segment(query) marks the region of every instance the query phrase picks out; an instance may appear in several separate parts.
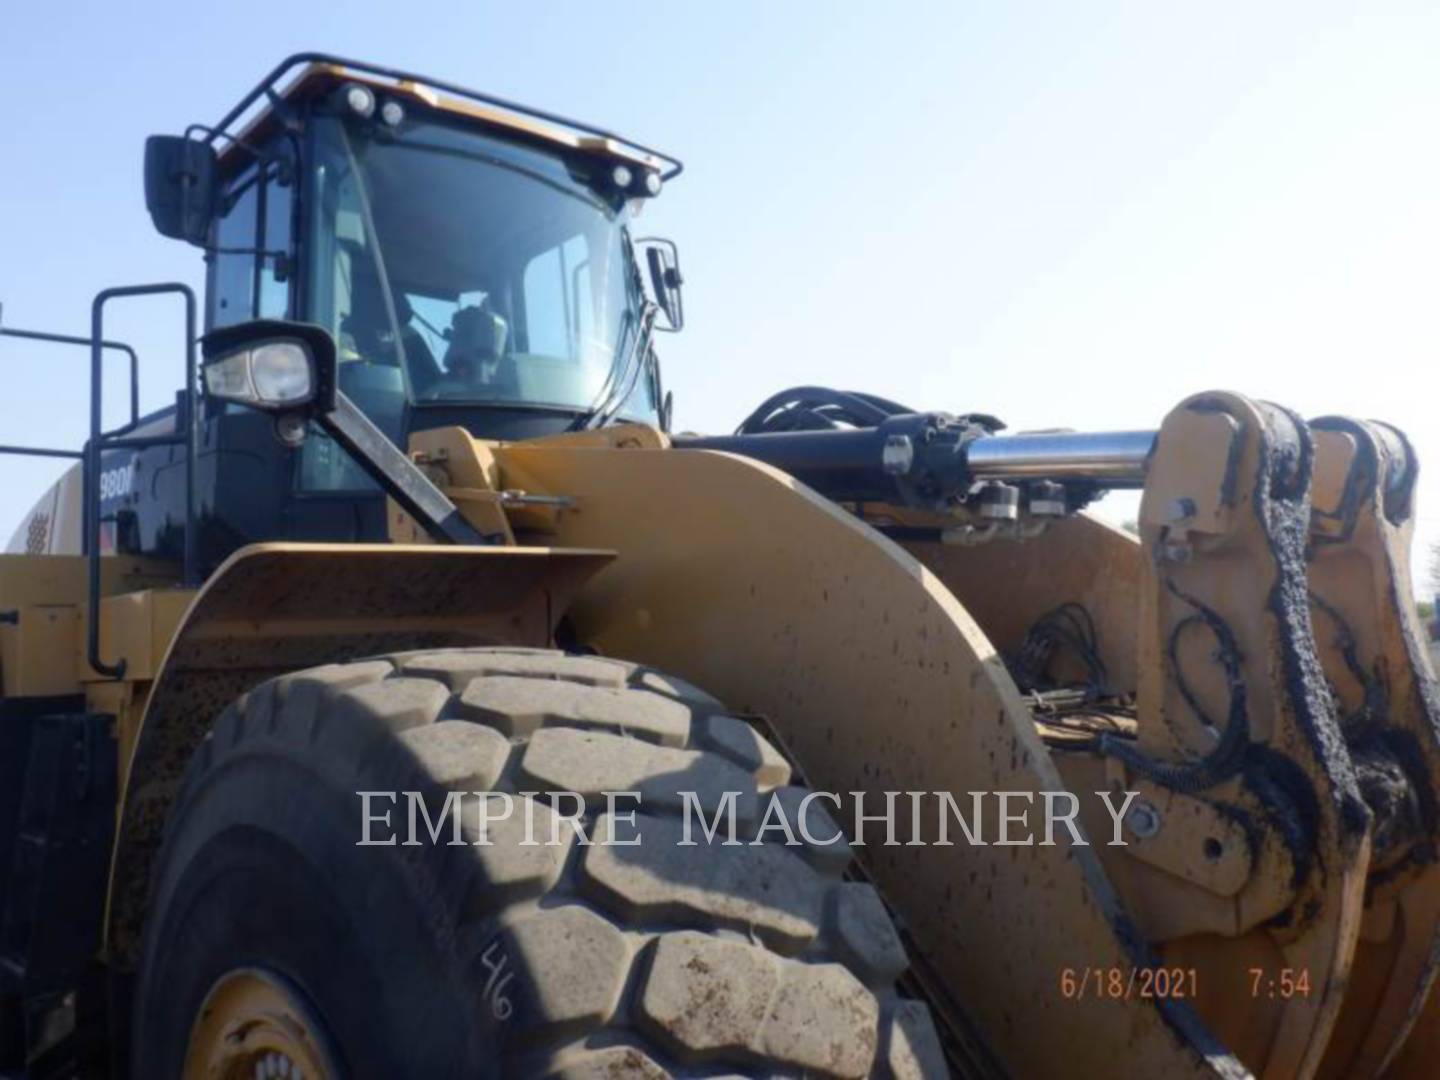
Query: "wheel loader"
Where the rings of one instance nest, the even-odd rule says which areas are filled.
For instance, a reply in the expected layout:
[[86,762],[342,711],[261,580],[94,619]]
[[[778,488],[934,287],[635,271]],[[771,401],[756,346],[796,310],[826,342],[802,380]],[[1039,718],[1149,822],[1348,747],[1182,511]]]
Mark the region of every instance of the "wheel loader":
[[[921,411],[869,394],[805,385],[773,395],[727,436],[674,433],[654,339],[684,323],[676,246],[639,235],[642,209],[681,174],[681,162],[602,129],[410,73],[315,53],[284,60],[218,122],[146,142],[145,201],[158,232],[204,251],[205,297],[177,284],[112,287],[95,298],[88,336],[0,326],[0,348],[88,350],[91,432],[83,448],[4,446],[76,461],[22,523],[0,567],[0,1074],[18,1077],[709,1077],[714,1076],[1319,1077],[1432,1075],[1440,1043],[1434,981],[1440,930],[1440,709],[1407,565],[1417,464],[1403,434],[1379,422],[1298,414],[1230,392],[1197,392],[1148,429],[1012,433],[986,413]],[[141,416],[136,352],[105,334],[112,307],[136,296],[169,296],[183,321],[184,371],[173,406]],[[1141,490],[1138,536],[1109,526],[1087,508],[1110,489]],[[118,360],[130,370],[129,418],[107,429],[103,369]],[[686,843],[690,809],[730,812],[738,840]],[[765,807],[816,807],[801,838],[777,836]],[[449,842],[433,822],[458,806]]]

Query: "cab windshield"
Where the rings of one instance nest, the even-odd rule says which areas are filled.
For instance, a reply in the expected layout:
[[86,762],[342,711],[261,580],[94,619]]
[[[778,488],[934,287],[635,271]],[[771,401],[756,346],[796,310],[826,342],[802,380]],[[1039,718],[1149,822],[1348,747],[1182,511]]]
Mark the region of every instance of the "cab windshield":
[[[398,133],[324,115],[316,118],[316,165],[309,286],[311,318],[332,330],[340,349],[339,386],[369,413],[387,414],[409,404],[505,404],[584,412],[603,398],[637,331],[642,299],[630,250],[623,202],[602,197],[576,170],[586,167],[538,149],[429,120],[407,120]],[[620,412],[638,420],[654,415],[654,383],[642,376]]]

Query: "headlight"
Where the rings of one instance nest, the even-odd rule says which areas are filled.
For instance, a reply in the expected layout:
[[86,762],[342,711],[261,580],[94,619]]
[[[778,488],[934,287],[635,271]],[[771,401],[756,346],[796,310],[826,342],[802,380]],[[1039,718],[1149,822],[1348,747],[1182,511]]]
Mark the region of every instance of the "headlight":
[[256,394],[260,401],[267,404],[287,405],[301,403],[309,399],[314,391],[314,381],[309,354],[302,345],[292,342],[277,342],[259,346],[251,352],[251,373]]
[[309,351],[302,342],[281,340],[258,344],[208,362],[204,369],[205,387],[210,396],[266,409],[281,410],[306,404],[316,392],[315,366]]
[[204,370],[206,390],[210,396],[222,399],[244,401],[253,400],[255,396],[249,373],[249,352],[245,351],[207,364]]

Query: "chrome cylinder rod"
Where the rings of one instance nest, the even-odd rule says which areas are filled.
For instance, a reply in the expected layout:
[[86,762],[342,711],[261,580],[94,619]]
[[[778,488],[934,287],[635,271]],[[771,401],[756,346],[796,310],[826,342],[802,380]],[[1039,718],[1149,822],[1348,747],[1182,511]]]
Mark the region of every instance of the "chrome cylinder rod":
[[1089,433],[1069,432],[984,436],[971,442],[966,447],[965,461],[972,479],[1013,481],[1036,480],[1067,481],[1090,481],[1107,488],[1136,488],[1143,487],[1148,460],[1157,435],[1155,430]]

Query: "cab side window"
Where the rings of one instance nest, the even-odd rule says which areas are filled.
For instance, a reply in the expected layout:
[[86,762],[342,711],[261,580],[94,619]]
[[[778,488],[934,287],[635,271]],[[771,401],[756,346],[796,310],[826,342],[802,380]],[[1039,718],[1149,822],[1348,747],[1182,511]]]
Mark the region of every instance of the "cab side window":
[[220,250],[210,256],[213,261],[209,293],[211,326],[218,329],[254,318],[254,277],[255,255],[241,253],[256,246],[258,198],[254,169],[248,169],[228,190],[222,207],[223,213],[214,230],[214,246]]
[[291,245],[294,183],[281,183],[279,164],[270,167],[265,187],[265,212],[263,226],[263,248],[270,253],[284,253],[282,257],[262,255],[257,317],[282,319],[289,317],[291,308],[290,275],[285,271],[291,258]]
[[[252,166],[241,172],[229,186],[213,234],[215,248],[209,295],[210,327],[217,328],[257,318],[286,318],[290,312],[290,282],[286,264],[290,262],[293,184],[281,183],[281,166],[273,161],[267,167],[262,189],[257,168]],[[285,253],[282,259],[274,253]]]

